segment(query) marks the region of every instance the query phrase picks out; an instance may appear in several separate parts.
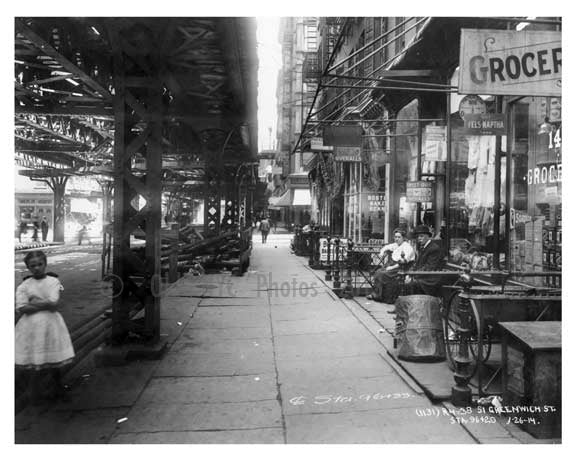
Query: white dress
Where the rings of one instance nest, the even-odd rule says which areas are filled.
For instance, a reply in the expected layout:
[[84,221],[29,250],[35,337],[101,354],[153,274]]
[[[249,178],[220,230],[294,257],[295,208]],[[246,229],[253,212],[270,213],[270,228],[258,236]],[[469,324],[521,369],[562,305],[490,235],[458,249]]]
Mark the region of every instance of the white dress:
[[[42,311],[32,314],[23,314],[15,327],[15,360],[16,366],[37,369],[48,367],[62,366],[72,361],[74,357],[74,351],[70,336],[64,320],[59,312]],[[42,279],[35,279],[31,277],[27,279],[19,285],[16,291],[16,309],[28,303],[31,297],[35,296],[44,301],[57,302],[63,288],[57,277],[47,276]]]
[[386,251],[392,252],[391,259],[395,262],[399,262],[402,258],[402,253],[404,253],[403,259],[407,262],[413,262],[416,258],[414,250],[408,241],[404,240],[400,245],[394,242],[386,245],[381,249],[379,255],[382,260]]

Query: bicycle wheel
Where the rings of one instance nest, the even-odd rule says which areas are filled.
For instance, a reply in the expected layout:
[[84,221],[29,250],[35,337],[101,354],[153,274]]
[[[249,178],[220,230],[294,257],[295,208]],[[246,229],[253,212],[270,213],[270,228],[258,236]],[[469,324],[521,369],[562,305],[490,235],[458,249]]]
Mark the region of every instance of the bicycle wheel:
[[478,361],[478,354],[479,346],[478,339],[481,333],[483,339],[482,352],[482,362],[486,363],[490,356],[492,345],[491,328],[484,324],[481,324],[478,310],[474,301],[470,299],[470,303],[474,317],[475,323],[474,321],[475,327],[472,332],[470,344],[470,350],[475,360]]
[[[455,358],[459,355],[460,345],[462,319],[462,315],[459,311],[460,298],[459,297],[459,292],[455,291],[448,299],[444,308],[443,315],[443,319],[444,341],[449,368],[453,371],[457,368]],[[467,302],[468,308],[466,314],[466,322],[470,331],[470,335],[467,341],[468,345],[468,356],[471,360],[469,371],[469,375],[473,376],[476,372],[478,366],[479,330],[483,336],[482,359],[484,363],[488,358],[491,351],[491,340],[488,329],[483,330],[480,326],[480,321],[478,311],[473,302]]]
[[444,306],[442,319],[443,325],[443,331],[445,348],[449,367],[453,372],[455,369],[455,358],[458,354],[460,345],[460,336],[459,329],[461,324],[461,320],[458,314],[459,297],[458,296],[459,292],[456,291],[450,295]]

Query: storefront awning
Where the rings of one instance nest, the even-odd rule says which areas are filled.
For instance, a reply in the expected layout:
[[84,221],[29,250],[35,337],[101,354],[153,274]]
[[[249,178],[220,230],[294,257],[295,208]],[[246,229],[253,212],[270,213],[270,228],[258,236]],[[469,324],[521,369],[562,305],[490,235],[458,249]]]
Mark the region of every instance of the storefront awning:
[[310,206],[311,204],[311,199],[310,190],[308,189],[295,189],[294,192],[293,205],[296,206]]
[[275,208],[272,209],[277,209],[281,207],[288,207],[291,205],[290,194],[290,190],[287,190],[282,196],[278,197],[270,197],[268,201],[269,205]]

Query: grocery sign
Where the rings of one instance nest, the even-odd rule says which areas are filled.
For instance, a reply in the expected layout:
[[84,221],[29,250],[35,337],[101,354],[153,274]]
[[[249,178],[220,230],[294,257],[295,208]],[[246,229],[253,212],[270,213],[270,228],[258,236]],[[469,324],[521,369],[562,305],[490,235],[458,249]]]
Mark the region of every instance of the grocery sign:
[[554,31],[461,29],[460,66],[458,93],[465,94],[519,95],[544,96],[561,96],[562,68],[562,53],[561,32]]

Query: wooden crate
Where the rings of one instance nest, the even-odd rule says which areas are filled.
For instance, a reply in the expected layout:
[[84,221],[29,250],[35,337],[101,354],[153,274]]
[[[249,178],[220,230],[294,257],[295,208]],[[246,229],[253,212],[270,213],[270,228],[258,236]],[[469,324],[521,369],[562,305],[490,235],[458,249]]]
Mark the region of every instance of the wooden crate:
[[[536,438],[561,438],[561,321],[541,321],[539,322],[499,322],[502,328],[503,398],[504,407],[517,407],[515,411],[507,412],[506,416]],[[518,407],[531,407],[525,409]]]

